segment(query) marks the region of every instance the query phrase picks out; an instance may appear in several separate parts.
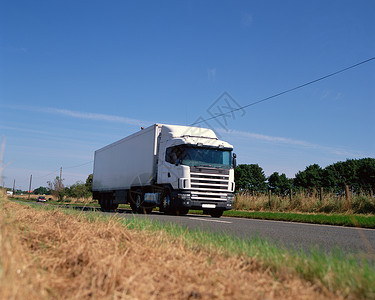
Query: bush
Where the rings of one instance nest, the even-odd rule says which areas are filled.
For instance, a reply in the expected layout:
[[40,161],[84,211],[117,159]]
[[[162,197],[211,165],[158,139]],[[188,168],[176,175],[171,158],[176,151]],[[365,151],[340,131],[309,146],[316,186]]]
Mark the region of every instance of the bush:
[[362,214],[371,213],[375,213],[375,204],[373,200],[366,196],[362,195],[361,196],[357,196],[352,203],[352,209],[354,213],[364,213]]
[[66,194],[68,197],[77,198],[87,198],[85,199],[92,197],[92,193],[88,188],[86,184],[81,182],[77,182],[68,188],[66,188]]

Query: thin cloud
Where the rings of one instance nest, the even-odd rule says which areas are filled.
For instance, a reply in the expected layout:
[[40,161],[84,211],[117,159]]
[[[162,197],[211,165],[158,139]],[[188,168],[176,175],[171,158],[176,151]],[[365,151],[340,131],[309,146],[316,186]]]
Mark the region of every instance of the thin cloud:
[[281,144],[293,146],[299,146],[304,148],[320,150],[321,151],[325,151],[338,156],[355,157],[365,157],[366,155],[361,154],[356,151],[348,150],[320,145],[301,140],[297,140],[289,138],[281,137],[271,136],[249,132],[235,130],[227,131],[223,129],[217,129],[217,131],[223,134],[230,134],[230,136],[239,137],[243,137],[277,144]]
[[271,136],[260,134],[249,132],[247,132],[234,130],[230,133],[237,136],[250,138],[260,140],[276,143],[280,143],[292,145],[296,145],[304,147],[312,148],[316,148],[318,146],[311,143],[304,141],[300,140],[296,140],[288,138],[282,137]]
[[147,123],[144,121],[130,118],[117,116],[113,115],[102,114],[86,112],[82,112],[69,110],[65,109],[47,108],[44,110],[49,113],[53,113],[71,117],[83,119],[87,119],[99,121],[102,121],[118,123],[124,123],[130,125],[137,125],[135,126],[141,125]]
[[37,130],[26,128],[15,127],[7,126],[0,126],[0,129],[10,130],[15,131],[19,131],[29,133],[33,133],[41,135],[45,135],[50,134],[49,132],[45,131]]
[[116,123],[120,123],[137,126],[146,125],[152,124],[146,121],[113,115],[95,113],[89,112],[75,111],[66,109],[62,109],[46,107],[41,107],[19,106],[5,106],[9,108],[26,111],[35,112],[42,112],[61,115],[76,118],[90,120],[110,122]]

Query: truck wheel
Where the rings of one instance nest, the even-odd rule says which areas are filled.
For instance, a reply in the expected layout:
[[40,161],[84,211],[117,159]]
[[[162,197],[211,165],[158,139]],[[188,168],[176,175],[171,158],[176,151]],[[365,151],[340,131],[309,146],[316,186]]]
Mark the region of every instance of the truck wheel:
[[152,212],[153,208],[154,207],[145,207],[144,206],[143,211],[145,214],[150,214]]
[[101,211],[104,211],[102,212],[106,211],[105,202],[102,200],[100,200],[98,201],[101,209]]
[[101,199],[103,200],[99,200],[99,203],[101,207],[101,211],[106,212],[116,210],[118,208],[118,204],[113,204],[112,202],[114,201],[110,200],[105,200]]
[[140,213],[140,214],[144,212],[143,207],[143,194],[141,190],[137,190],[135,191],[131,191],[130,194],[130,205],[132,209],[133,213]]
[[176,209],[176,215],[181,216],[186,215],[189,211],[189,209],[184,207],[182,208],[180,208]]
[[166,192],[162,197],[160,201],[159,207],[161,212],[168,213],[168,212],[170,208],[170,200],[171,200],[169,192]]
[[211,217],[218,218],[220,218],[222,216],[223,212],[223,210],[214,210],[210,212]]

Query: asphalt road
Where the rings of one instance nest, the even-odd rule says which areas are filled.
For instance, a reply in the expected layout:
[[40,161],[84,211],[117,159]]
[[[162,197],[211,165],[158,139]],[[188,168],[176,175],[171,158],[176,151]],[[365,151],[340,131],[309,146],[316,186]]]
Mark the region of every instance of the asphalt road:
[[[250,240],[255,237],[259,237],[290,248],[301,249],[308,251],[312,248],[317,248],[327,252],[337,249],[341,250],[345,253],[350,253],[364,255],[371,257],[375,260],[375,230],[357,228],[299,223],[250,219],[234,218],[227,217],[215,218],[204,215],[197,215],[175,216],[167,215],[156,212],[149,215],[134,215],[139,218],[146,218],[166,223],[173,223],[188,227],[190,229],[198,228],[212,232],[223,233]],[[130,210],[121,210],[116,215],[127,218],[134,217]],[[116,214],[114,213],[104,213],[107,214]]]

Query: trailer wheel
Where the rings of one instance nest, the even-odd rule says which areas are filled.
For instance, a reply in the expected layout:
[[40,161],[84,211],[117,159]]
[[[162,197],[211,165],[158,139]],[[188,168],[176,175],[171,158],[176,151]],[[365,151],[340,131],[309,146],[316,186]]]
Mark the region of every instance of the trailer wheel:
[[105,212],[116,210],[118,208],[118,204],[113,204],[113,201],[109,199],[100,199],[99,202],[102,211]]
[[211,217],[218,218],[220,218],[222,216],[223,212],[223,210],[212,210],[214,211],[210,211],[210,213]]
[[118,208],[118,204],[113,204],[113,202],[112,195],[106,194],[103,194],[99,200],[100,207],[101,211],[106,212],[110,211],[115,210]]
[[105,205],[104,201],[100,199],[98,201],[102,212],[103,211],[104,212],[106,208]]

